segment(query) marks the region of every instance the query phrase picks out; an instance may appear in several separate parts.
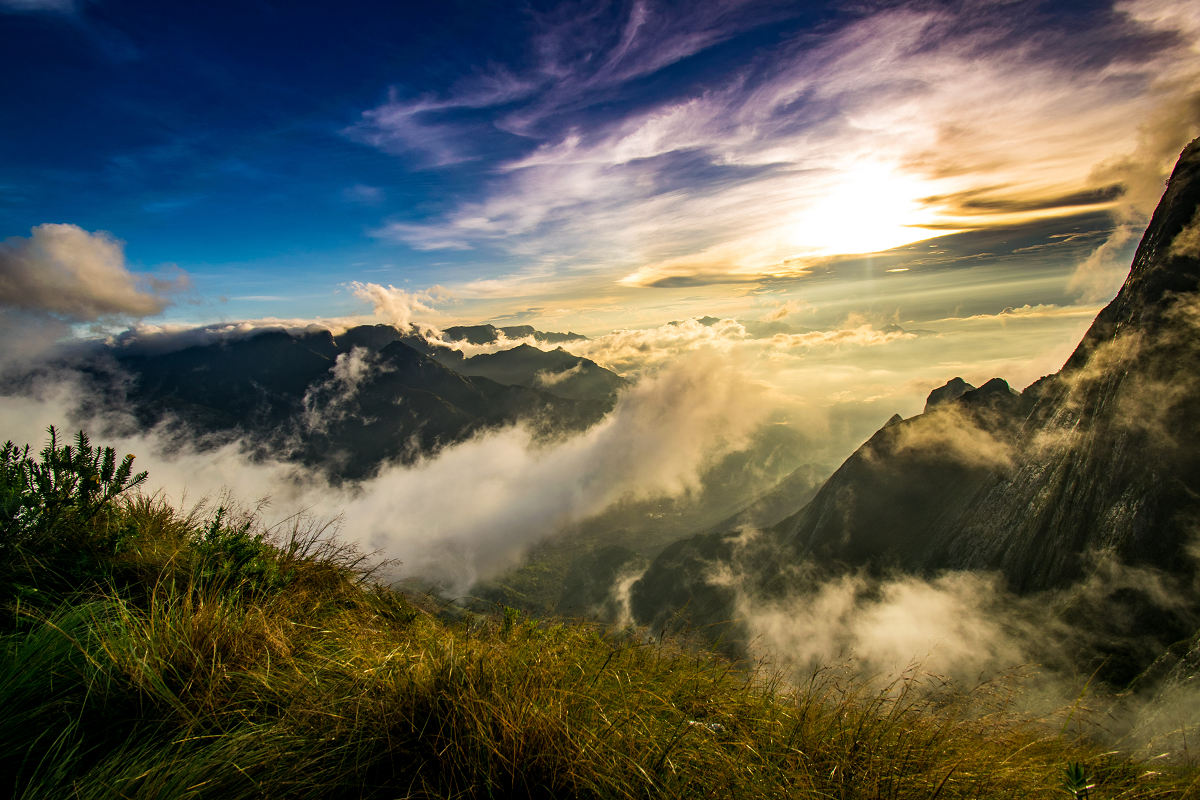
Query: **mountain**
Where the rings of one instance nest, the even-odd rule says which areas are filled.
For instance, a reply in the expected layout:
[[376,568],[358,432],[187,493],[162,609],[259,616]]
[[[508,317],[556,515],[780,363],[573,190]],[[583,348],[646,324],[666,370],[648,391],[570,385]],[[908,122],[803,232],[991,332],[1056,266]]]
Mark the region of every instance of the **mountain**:
[[386,461],[408,460],[466,438],[480,429],[525,421],[541,436],[585,428],[601,419],[613,405],[609,399],[567,398],[529,386],[505,384],[482,376],[465,376],[409,344],[439,355],[446,348],[386,325],[354,327],[335,337],[329,330],[293,335],[281,330],[269,330],[234,340],[146,356],[113,347],[117,378],[107,383],[111,403],[131,405],[140,423],[148,427],[165,421],[178,433],[204,438],[216,434],[219,441],[235,436],[274,454],[325,467],[336,477],[354,479],[368,475]]
[[[1184,150],[1136,254],[1128,278],[1116,297],[1099,315],[1062,370],[1017,393],[998,377],[975,389],[957,377],[931,394],[924,413],[906,421],[894,418],[846,460],[805,507],[764,533],[758,551],[750,553],[731,535],[709,534],[676,543],[659,555],[632,591],[633,612],[645,623],[685,606],[711,620],[729,612],[732,590],[708,580],[716,565],[737,562],[763,590],[786,591],[792,564],[813,564],[828,572],[865,569],[880,575],[893,571],[932,576],[949,569],[1000,572],[1010,589],[1023,594],[1062,591],[1106,570],[1143,568],[1186,590],[1196,576],[1196,560],[1190,549],[1200,528],[1200,316],[1200,218],[1200,143],[1198,139]],[[1195,631],[1198,605],[1193,591],[1147,623],[1147,609],[1159,602],[1144,586],[1113,589],[1126,623],[1158,628],[1167,644]],[[1145,658],[1141,652],[1121,664],[1127,673]]]
[[[621,500],[592,517],[569,524],[531,549],[521,566],[472,588],[471,594],[500,604],[522,608],[536,614],[556,613],[572,616],[601,614],[608,622],[625,616],[614,612],[610,591],[614,585],[604,575],[633,572],[630,583],[663,548],[689,534],[744,515],[764,514],[763,519],[779,520],[802,505],[791,492],[777,505],[772,505],[772,492],[788,486],[801,493],[816,490],[833,469],[804,463],[811,450],[811,441],[786,425],[765,425],[755,432],[744,449],[730,453],[705,469],[694,489],[676,496]],[[763,486],[772,487],[762,498]]]
[[799,559],[812,555],[849,562],[886,561],[905,570],[928,574],[944,569],[999,570],[1015,590],[1026,592],[1065,586],[1081,578],[1096,557],[1191,574],[1195,561],[1187,551],[1200,519],[1200,397],[1195,377],[1200,366],[1198,342],[1200,263],[1195,252],[1171,246],[1195,217],[1200,200],[1200,142],[1185,149],[1135,256],[1129,276],[1115,299],[1101,312],[1061,371],[1038,381],[1018,396],[999,378],[940,405],[913,419],[881,430],[835,474],[808,507],[780,527],[786,545]]
[[768,491],[756,498],[735,514],[714,525],[706,532],[719,533],[731,532],[747,527],[758,528],[771,526],[794,514],[808,503],[816,493],[831,472],[825,465],[805,464],[796,469]]
[[339,464],[342,477],[363,477],[384,461],[409,460],[418,454],[431,452],[446,444],[463,440],[481,428],[496,427],[523,419],[544,435],[563,430],[580,430],[598,421],[610,409],[606,405],[565,399],[527,387],[507,385],[481,377],[466,377],[398,340],[387,345],[369,363],[348,397],[344,386],[333,380],[309,393],[306,411],[320,423],[308,426],[298,444],[306,462]]
[[121,368],[134,380],[127,390],[139,420],[148,426],[168,415],[183,419],[209,432],[239,425],[254,428],[278,426],[301,409],[301,401],[309,385],[326,374],[334,364],[337,349],[323,348],[325,338],[301,340],[281,330],[269,330],[228,343],[195,346],[162,355],[128,355],[119,350],[112,352]]
[[527,344],[523,344],[514,348],[489,354],[481,354],[466,360],[455,368],[464,375],[489,378],[500,383],[538,388],[562,398],[614,403],[618,392],[629,385],[626,380],[588,359],[574,356],[560,347],[552,351],[545,351]]
[[443,331],[444,340],[452,342],[465,341],[471,344],[482,345],[495,343],[503,336],[511,340],[532,337],[535,341],[555,344],[573,341],[586,341],[587,337],[572,332],[562,333],[536,331],[532,326],[515,326],[498,328],[489,324],[471,326],[452,326]]

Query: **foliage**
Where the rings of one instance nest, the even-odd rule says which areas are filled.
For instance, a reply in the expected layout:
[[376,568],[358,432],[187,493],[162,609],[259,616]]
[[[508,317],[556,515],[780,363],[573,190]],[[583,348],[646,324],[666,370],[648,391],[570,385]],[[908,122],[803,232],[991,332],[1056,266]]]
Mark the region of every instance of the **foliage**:
[[90,532],[95,519],[132,532],[133,547],[105,556],[102,572],[111,578],[82,590],[20,601],[16,619],[0,636],[0,796],[26,798],[392,798],[403,797],[690,798],[694,797],[933,798],[1063,796],[1065,763],[1075,764],[1092,797],[1183,798],[1195,775],[1183,766],[1147,771],[1136,762],[1057,735],[1055,725],[1011,712],[1012,688],[995,682],[958,694],[915,670],[880,688],[826,669],[791,687],[766,672],[750,672],[706,651],[584,625],[540,622],[509,608],[453,620],[428,598],[406,597],[378,585],[363,554],[335,538],[336,524],[297,517],[272,529],[222,503],[214,514],[181,513],[154,497],[114,495],[92,515],[70,517]]
[[49,441],[40,453],[40,462],[30,457],[28,444],[22,449],[9,440],[0,451],[0,548],[7,549],[19,546],[38,534],[47,534],[65,525],[86,523],[119,495],[145,482],[148,473],[132,474],[133,454],[127,455],[118,463],[113,447],[93,448],[83,430],[78,433],[74,445],[58,445],[58,431],[52,426],[48,429]]
[[1062,788],[1077,800],[1088,800],[1090,789],[1094,788],[1094,784],[1090,783],[1084,764],[1077,762],[1071,762],[1063,769]]
[[60,444],[58,431],[52,426],[48,429],[49,440],[37,458],[30,455],[30,446],[19,447],[9,440],[0,451],[0,600],[58,596],[64,591],[106,579],[108,561],[130,548],[137,533],[124,516],[112,514],[114,502],[146,481],[146,472],[134,474],[132,453],[119,460],[113,447],[94,448],[83,430],[78,433],[73,444]]
[[226,523],[227,508],[220,506],[211,521],[193,540],[192,548],[200,563],[199,578],[206,582],[216,582],[238,591],[262,592],[279,590],[287,586],[292,577],[292,572],[281,570],[277,550],[264,540],[264,532],[251,533],[252,518],[231,526]]

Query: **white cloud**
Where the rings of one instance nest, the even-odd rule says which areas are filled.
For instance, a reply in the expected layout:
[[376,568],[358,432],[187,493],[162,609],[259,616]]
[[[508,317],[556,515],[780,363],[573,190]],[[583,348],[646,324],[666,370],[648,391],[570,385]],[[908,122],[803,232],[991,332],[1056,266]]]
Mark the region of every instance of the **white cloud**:
[[76,225],[48,223],[34,227],[29,238],[11,237],[0,245],[0,304],[26,311],[45,313],[70,321],[88,322],[106,318],[144,317],[160,314],[172,303],[172,295],[188,288],[189,280],[181,270],[165,276],[132,273],[126,268],[122,243],[105,232],[88,233]]
[[435,286],[423,291],[411,292],[391,286],[386,287],[373,283],[363,283],[355,281],[348,284],[355,296],[373,304],[375,316],[403,331],[407,331],[414,321],[415,315],[420,314],[435,315],[439,313],[434,307],[435,304],[449,299],[450,295],[442,287]]
[[[695,488],[704,469],[725,454],[745,446],[768,411],[760,387],[743,380],[729,360],[701,354],[678,361],[624,393],[613,413],[583,434],[551,443],[538,443],[522,426],[489,432],[410,465],[386,467],[377,477],[353,487],[335,487],[299,466],[251,459],[236,444],[195,452],[158,430],[119,438],[99,436],[102,420],[87,421],[94,439],[138,456],[137,468],[149,470],[152,487],[161,488],[173,503],[186,495],[194,501],[227,488],[247,503],[269,495],[273,513],[280,518],[302,508],[319,515],[342,515],[344,537],[403,562],[400,573],[445,581],[446,588],[462,591],[478,578],[494,575],[515,564],[529,546],[569,523],[593,515],[622,498],[676,495]],[[64,426],[77,417],[84,386],[68,378],[32,388],[29,396],[10,396],[0,406],[0,424],[7,438],[40,447],[46,425]],[[339,373],[329,388],[334,397],[349,392],[372,367],[360,354],[339,360]],[[117,431],[132,429],[126,419],[107,420]]]
[[1198,211],[1189,224],[1184,227],[1175,237],[1170,244],[1169,254],[1173,256],[1200,258],[1200,211]]

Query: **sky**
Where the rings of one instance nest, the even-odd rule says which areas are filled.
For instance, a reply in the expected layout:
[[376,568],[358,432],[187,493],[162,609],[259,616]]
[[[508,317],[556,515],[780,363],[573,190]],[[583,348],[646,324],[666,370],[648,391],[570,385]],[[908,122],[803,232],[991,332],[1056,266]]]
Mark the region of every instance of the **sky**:
[[177,332],[198,326],[337,325],[379,320],[435,326],[489,322],[587,334],[593,341],[573,349],[633,378],[696,348],[736,355],[751,377],[798,404],[782,417],[824,409],[813,430],[834,425],[840,409],[869,407],[846,434],[849,443],[893,413],[917,414],[928,391],[958,373],[977,384],[999,374],[1018,388],[1058,367],[1098,309],[1115,293],[1176,156],[1200,130],[1200,5],[1169,0],[902,2],[446,2],[431,4],[220,2],[162,4],[127,0],[0,0],[0,305],[0,334],[12,348],[33,319],[66,336]]
[[[459,592],[522,562],[536,543],[629,498],[683,497],[699,490],[705,470],[777,425],[805,449],[798,457],[831,470],[892,416],[919,414],[930,391],[958,375],[977,386],[997,376],[1019,389],[1060,368],[1100,308],[1116,293],[1178,153],[1200,132],[1200,2],[1032,0],[773,2],[758,0],[377,3],[252,0],[0,0],[0,438],[41,446],[48,425],[84,426],[150,471],[152,488],[173,503],[272,501],[267,522],[305,513],[343,521],[341,536]],[[238,442],[196,448],[119,416],[100,418],[78,373],[21,371],[83,338],[160,351],[247,335],[273,325],[296,330],[380,322],[418,326],[433,339],[452,324],[526,325],[588,336],[564,346],[632,380],[612,413],[583,434],[544,443],[520,425],[487,433],[352,485],[332,485],[317,472],[251,457]],[[866,656],[902,667],[937,645],[966,673],[979,674],[976,656],[1028,662],[1015,644],[992,651],[986,610],[997,589],[978,575],[886,586],[864,617],[844,611],[858,590],[847,582],[823,589],[818,606]],[[803,611],[751,609],[783,652],[814,638]],[[462,347],[468,356],[517,343]]]

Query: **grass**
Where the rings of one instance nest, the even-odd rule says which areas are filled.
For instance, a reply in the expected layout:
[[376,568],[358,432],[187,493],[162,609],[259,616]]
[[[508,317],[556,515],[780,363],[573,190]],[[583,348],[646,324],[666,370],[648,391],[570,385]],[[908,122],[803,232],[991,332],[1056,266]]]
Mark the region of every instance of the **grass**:
[[1061,721],[1027,719],[1008,710],[1014,688],[999,681],[959,694],[915,670],[883,688],[822,670],[798,687],[788,687],[767,672],[748,672],[702,649],[587,626],[532,620],[511,610],[448,621],[427,601],[378,586],[369,559],[336,539],[332,526],[296,517],[282,528],[263,529],[255,515],[201,507],[185,514],[153,496],[116,491],[100,512],[77,514],[69,501],[43,529],[27,514],[19,543],[9,542],[0,663],[0,795],[18,798],[68,798],[737,797],[861,798],[1068,797],[1086,785],[1091,798],[1163,798],[1195,795],[1197,774],[1185,765],[1154,768],[1061,733]]

